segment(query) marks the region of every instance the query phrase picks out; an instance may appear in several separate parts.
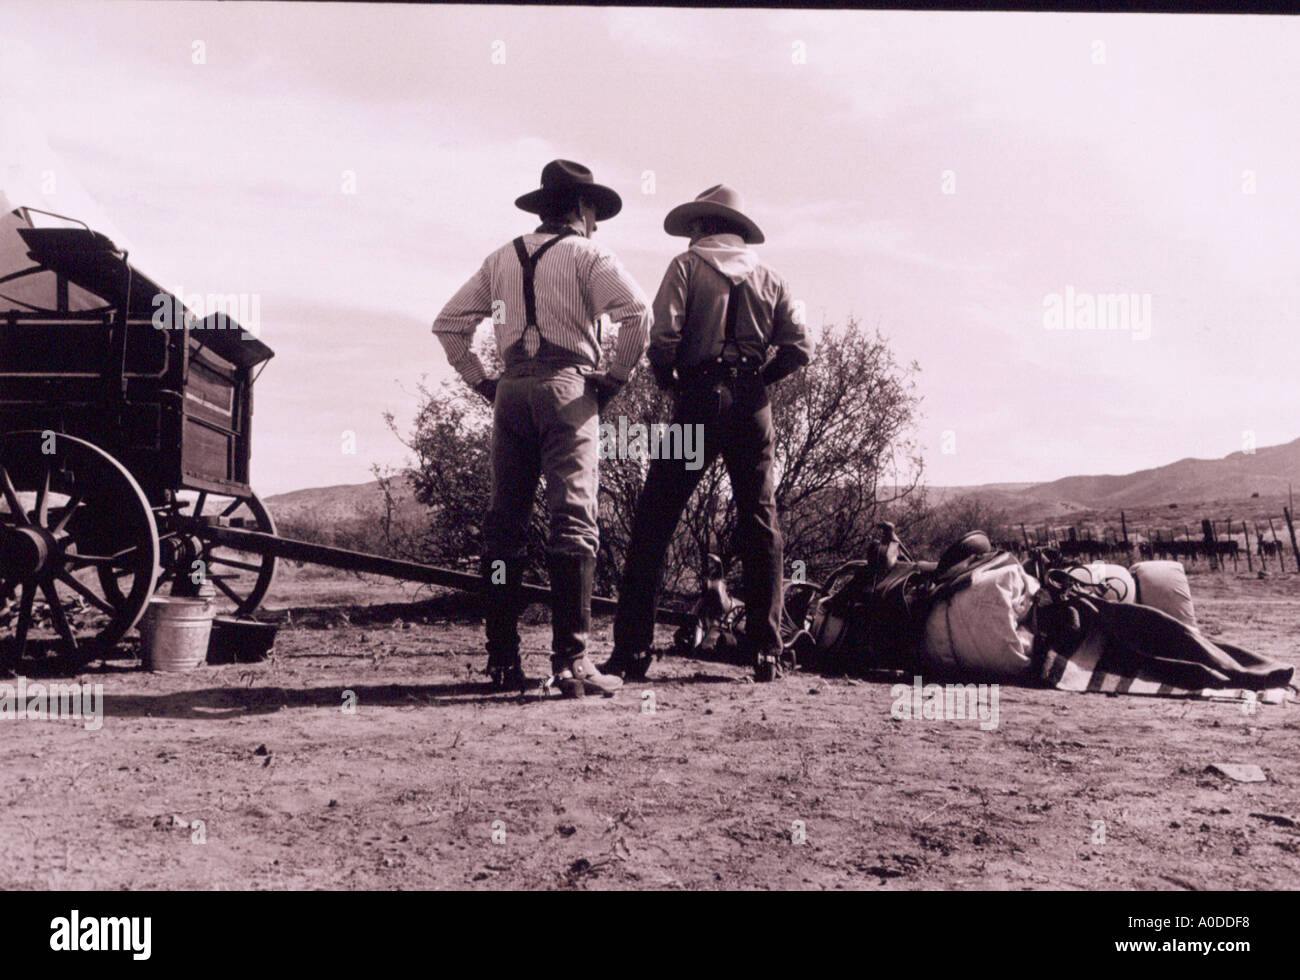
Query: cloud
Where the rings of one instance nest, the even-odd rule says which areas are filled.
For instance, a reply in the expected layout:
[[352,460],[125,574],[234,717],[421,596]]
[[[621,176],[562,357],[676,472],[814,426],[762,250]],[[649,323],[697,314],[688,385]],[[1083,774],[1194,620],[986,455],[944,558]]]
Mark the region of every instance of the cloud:
[[[683,242],[662,233],[666,210],[719,180],[738,187],[770,239],[760,254],[790,280],[815,321],[855,312],[890,336],[901,360],[920,359],[928,411],[978,420],[987,452],[934,459],[957,483],[1053,475],[1073,391],[1104,402],[1106,423],[1080,429],[1070,448],[1080,460],[1114,458],[1126,410],[1183,432],[1249,413],[1258,432],[1292,417],[1293,394],[1269,365],[1294,344],[1300,293],[1293,267],[1300,132],[1292,125],[1300,65],[1292,56],[1300,26],[1287,19],[774,10],[707,10],[256,4],[8,4],[0,72],[0,107],[18,107],[36,120],[0,146],[10,173],[40,173],[17,160],[59,156],[59,201],[122,233],[142,269],[190,291],[259,293],[266,337],[279,354],[259,391],[257,453],[284,452],[303,482],[364,481],[368,458],[341,459],[334,430],[344,419],[376,419],[382,405],[413,411],[416,378],[448,371],[427,323],[488,252],[532,225],[512,204],[553,156],[582,160],[624,195],[625,211],[598,232],[650,294]],[[1041,297],[1068,284],[1088,290],[1151,292],[1157,319],[1149,344],[1043,332]],[[316,455],[292,444],[299,427],[320,442]],[[1191,413],[1187,391],[1219,393]],[[366,446],[384,446],[384,432],[368,430]],[[194,64],[194,41],[204,42],[206,62]]]

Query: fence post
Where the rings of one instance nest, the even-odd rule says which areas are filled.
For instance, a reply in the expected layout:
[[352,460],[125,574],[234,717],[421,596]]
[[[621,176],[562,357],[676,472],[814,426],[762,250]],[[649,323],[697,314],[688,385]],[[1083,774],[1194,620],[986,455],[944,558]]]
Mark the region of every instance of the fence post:
[[1297,566],[1297,570],[1300,571],[1300,545],[1297,544],[1297,537],[1293,522],[1292,513],[1289,507],[1284,507],[1284,515],[1287,525],[1293,549],[1293,553]]
[[[1278,539],[1271,516],[1267,518],[1270,529],[1270,533],[1275,544],[1278,556],[1280,572],[1285,572],[1285,563],[1283,560],[1283,549]],[[1300,570],[1300,563],[1298,563],[1298,570]]]
[[1216,549],[1213,525],[1211,519],[1202,519],[1202,535],[1211,571],[1217,570],[1217,560]]
[[1245,540],[1245,545],[1246,557],[1248,565],[1248,572],[1253,573],[1253,564],[1249,541],[1249,534],[1246,521],[1243,518],[1243,532]]

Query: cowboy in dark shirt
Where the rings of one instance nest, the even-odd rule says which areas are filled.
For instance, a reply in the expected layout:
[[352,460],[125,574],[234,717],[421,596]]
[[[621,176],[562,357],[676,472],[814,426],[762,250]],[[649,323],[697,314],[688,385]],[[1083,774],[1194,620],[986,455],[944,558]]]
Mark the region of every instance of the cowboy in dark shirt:
[[673,423],[703,427],[704,467],[665,457],[653,461],[636,509],[615,619],[613,656],[600,670],[644,679],[653,639],[654,611],[665,555],[684,506],[711,462],[721,453],[729,476],[738,513],[739,549],[743,566],[746,636],[758,680],[771,680],[780,675],[783,556],[774,489],[774,441],[771,410],[766,388],[809,362],[811,348],[785,280],[764,264],[748,246],[764,242],[762,231],[743,211],[738,194],[721,184],[669,212],[663,226],[670,235],[690,237],[690,248],[672,260],[654,303],[654,323],[648,355],[658,384],[677,393]]

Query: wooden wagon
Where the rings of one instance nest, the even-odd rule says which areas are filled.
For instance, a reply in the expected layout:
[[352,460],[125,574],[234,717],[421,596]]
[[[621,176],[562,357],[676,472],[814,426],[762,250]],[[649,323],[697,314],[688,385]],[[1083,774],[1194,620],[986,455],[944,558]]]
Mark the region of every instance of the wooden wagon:
[[[133,266],[108,238],[86,227],[19,228],[34,269],[57,277],[55,309],[0,311],[0,659],[12,666],[25,657],[58,656],[64,669],[75,670],[114,647],[137,623],[155,592],[166,584],[173,594],[192,594],[207,581],[243,615],[251,615],[268,592],[278,557],[462,589],[478,589],[479,579],[467,573],[281,538],[269,511],[249,485],[254,380],[274,352],[225,313],[197,319],[171,294]],[[103,299],[89,309],[68,309],[72,292]],[[547,598],[547,589],[526,585],[529,600]],[[597,596],[592,608],[609,612],[615,603]]]

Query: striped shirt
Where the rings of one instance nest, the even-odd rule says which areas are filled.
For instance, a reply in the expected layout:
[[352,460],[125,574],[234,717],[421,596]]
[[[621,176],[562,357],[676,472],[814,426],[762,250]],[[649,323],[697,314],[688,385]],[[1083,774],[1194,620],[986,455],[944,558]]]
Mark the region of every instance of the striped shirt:
[[[551,246],[536,265],[534,286],[538,332],[549,342],[570,353],[592,370],[599,366],[600,352],[596,321],[604,313],[618,326],[618,338],[609,374],[625,381],[646,349],[652,319],[647,296],[611,251],[580,234],[568,236]],[[484,366],[470,346],[478,326],[484,318],[492,318],[498,351],[504,352],[524,336],[526,324],[522,267],[512,242],[491,253],[476,273],[463,285],[442,310],[431,327],[446,352],[450,364],[472,388],[486,377]],[[539,231],[523,235],[529,255],[555,234],[549,231]],[[529,330],[524,345],[529,354],[536,353],[536,334]]]

